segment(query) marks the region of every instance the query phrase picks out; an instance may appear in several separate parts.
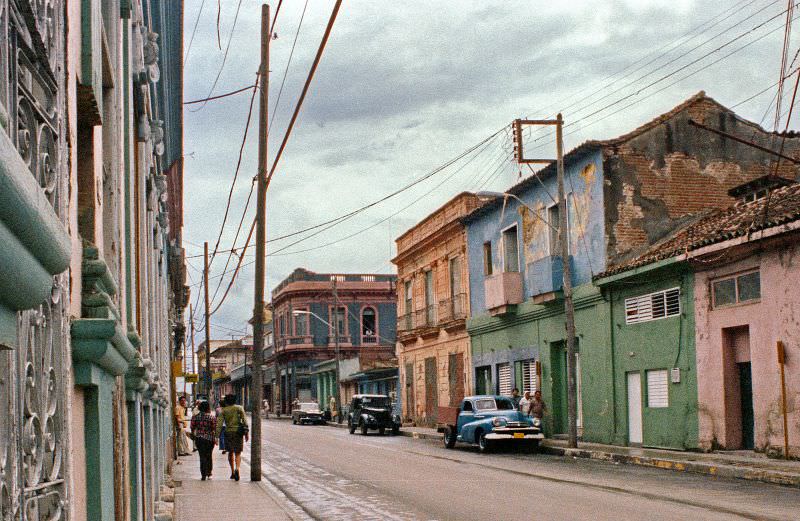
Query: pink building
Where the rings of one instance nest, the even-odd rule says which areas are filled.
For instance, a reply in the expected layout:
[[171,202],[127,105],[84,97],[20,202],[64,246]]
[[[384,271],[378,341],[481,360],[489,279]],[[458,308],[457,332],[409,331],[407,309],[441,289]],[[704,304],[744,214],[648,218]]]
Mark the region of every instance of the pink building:
[[[800,299],[800,185],[766,188],[763,179],[761,185],[739,191],[746,201],[701,221],[691,228],[694,236],[685,256],[695,267],[695,312],[699,431],[700,446],[704,448],[752,449],[778,455],[784,453],[784,412],[782,395],[785,390],[788,428],[789,455],[800,457]],[[781,341],[785,350],[785,388],[782,384],[777,345]]]

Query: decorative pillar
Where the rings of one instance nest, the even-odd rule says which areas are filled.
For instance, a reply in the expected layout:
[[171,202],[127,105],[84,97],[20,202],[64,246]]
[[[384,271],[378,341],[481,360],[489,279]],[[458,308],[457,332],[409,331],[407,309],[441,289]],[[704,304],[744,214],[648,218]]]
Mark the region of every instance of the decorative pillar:
[[[130,505],[131,521],[144,521],[144,496],[145,485],[142,471],[144,462],[144,458],[142,450],[142,394],[147,388],[147,380],[148,372],[142,363],[141,357],[137,354],[130,366],[125,376],[128,425],[129,467],[128,471],[130,487]],[[134,347],[138,350],[140,343],[139,337],[133,330],[129,330],[128,337]]]

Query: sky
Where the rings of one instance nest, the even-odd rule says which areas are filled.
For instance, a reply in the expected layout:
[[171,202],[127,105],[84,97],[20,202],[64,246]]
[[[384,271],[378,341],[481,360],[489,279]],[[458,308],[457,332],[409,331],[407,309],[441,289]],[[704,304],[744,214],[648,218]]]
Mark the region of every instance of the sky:
[[[343,2],[321,61],[267,194],[267,292],[298,267],[324,273],[394,273],[395,238],[461,191],[504,190],[532,172],[513,165],[508,126],[515,117],[544,118],[563,112],[566,151],[587,139],[602,139],[624,134],[702,90],[740,115],[772,130],[784,35],[786,0],[574,0],[558,2],[536,0],[426,1],[347,0]],[[252,90],[202,104],[184,105],[184,242],[187,252],[195,322],[202,329],[202,295],[203,241],[213,252],[220,230],[244,132]],[[185,0],[184,39],[184,97],[186,102],[228,92],[253,84],[259,65],[261,0],[221,0],[217,41],[217,1]],[[270,49],[269,162],[273,162],[336,1],[332,0],[283,0]],[[253,307],[254,249],[252,245],[224,303],[219,304],[233,274],[224,272],[229,253],[218,253],[211,264],[210,289],[212,296],[212,339],[244,336]],[[218,249],[231,249],[257,169],[258,104],[256,100],[226,223]],[[340,223],[285,238],[280,237],[331,220],[380,199],[416,181],[416,185]],[[534,131],[526,136],[526,155],[555,157],[551,136]],[[235,247],[240,253],[256,208],[254,194]],[[469,153],[433,175],[427,175],[471,149]],[[227,270],[234,268],[239,257],[232,256]]]

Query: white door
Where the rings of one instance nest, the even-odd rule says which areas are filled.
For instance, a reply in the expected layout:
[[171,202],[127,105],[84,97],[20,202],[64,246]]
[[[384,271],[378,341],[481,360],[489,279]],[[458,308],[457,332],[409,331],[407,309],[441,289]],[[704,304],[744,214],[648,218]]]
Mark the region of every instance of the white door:
[[627,377],[628,413],[629,444],[640,444],[643,442],[642,431],[642,399],[641,380],[639,372],[628,372]]

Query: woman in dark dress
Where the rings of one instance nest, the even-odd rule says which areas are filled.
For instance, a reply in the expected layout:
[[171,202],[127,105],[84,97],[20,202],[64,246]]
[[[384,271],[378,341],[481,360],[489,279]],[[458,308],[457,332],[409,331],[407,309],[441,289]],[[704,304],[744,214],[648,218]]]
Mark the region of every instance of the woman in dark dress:
[[201,479],[204,480],[211,477],[213,468],[212,455],[213,449],[216,442],[217,421],[215,417],[210,414],[210,404],[206,401],[199,403],[199,412],[192,417],[190,425],[191,429],[199,454],[201,475]]

